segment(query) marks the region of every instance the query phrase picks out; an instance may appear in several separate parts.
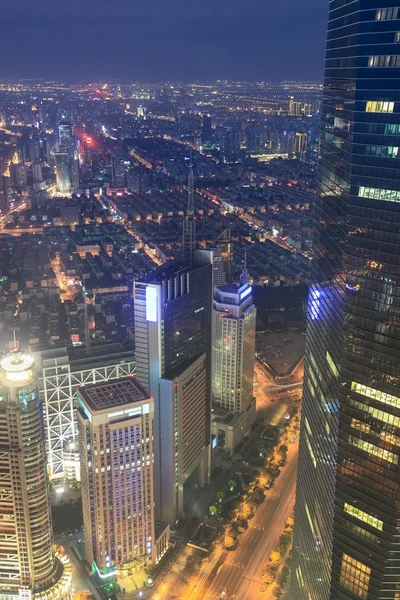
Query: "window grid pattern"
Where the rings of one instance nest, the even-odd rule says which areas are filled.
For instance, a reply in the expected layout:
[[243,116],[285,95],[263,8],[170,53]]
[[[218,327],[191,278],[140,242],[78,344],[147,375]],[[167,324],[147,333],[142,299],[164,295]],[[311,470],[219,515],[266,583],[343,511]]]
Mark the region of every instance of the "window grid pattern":
[[345,512],[369,525],[383,531],[383,522],[375,517],[345,502],[344,507]]
[[345,587],[360,597],[366,600],[368,597],[368,593],[371,570],[366,565],[346,554],[343,554],[340,578],[340,583]]
[[[399,426],[400,300],[399,244],[400,216],[397,192],[400,188],[399,142],[400,108],[400,44],[395,40],[400,24],[387,21],[398,17],[398,6],[386,6],[373,0],[330,0],[321,121],[321,131],[313,241],[314,258],[311,269],[305,368],[293,553],[292,597],[298,600],[353,600],[365,573],[362,569],[354,572],[354,588],[345,587],[340,583],[343,552],[362,561],[370,569],[371,585],[367,593],[361,584],[361,596],[368,594],[368,600],[392,598],[400,577],[400,567],[396,558],[400,549],[400,539],[393,534],[393,519],[400,521],[398,468],[396,463],[398,452],[395,436],[400,436]],[[371,516],[379,513],[385,535],[386,560],[382,560],[380,546],[366,550],[367,537],[352,531],[363,523],[343,510],[344,502],[357,507],[362,496],[362,510]],[[300,585],[295,573],[300,566],[305,586]],[[364,525],[381,539],[381,530]],[[311,532],[305,505],[315,526]],[[339,372],[336,376],[327,353]],[[384,428],[385,438],[378,433]],[[356,441],[349,444],[349,436]]]

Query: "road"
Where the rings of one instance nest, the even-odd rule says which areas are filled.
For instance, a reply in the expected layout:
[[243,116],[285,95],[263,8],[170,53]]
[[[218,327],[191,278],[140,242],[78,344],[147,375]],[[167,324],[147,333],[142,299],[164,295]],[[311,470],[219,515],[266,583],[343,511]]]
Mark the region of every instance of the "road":
[[[264,600],[265,596],[258,591],[264,569],[270,553],[275,549],[279,538],[283,531],[286,520],[291,514],[294,507],[298,443],[289,447],[287,465],[283,468],[281,474],[276,481],[274,488],[268,493],[264,502],[255,512],[254,518],[250,521],[248,530],[240,536],[238,548],[226,554],[220,547],[216,552],[206,570],[199,574],[190,592],[182,597],[186,600],[218,600],[222,597],[222,593],[226,591],[225,600]],[[225,558],[211,584],[207,579],[215,566],[224,554]]]
[[[289,445],[288,460],[276,482],[274,488],[269,492],[263,504],[258,507],[247,531],[240,536],[238,549],[227,553],[220,543],[210,557],[200,564],[199,554],[186,546],[179,557],[157,582],[150,595],[153,600],[219,600],[223,591],[227,589],[226,600],[259,599],[266,600],[265,595],[260,595],[258,591],[261,576],[269,555],[273,550],[293,509],[294,504],[298,442]],[[272,424],[278,424],[293,402],[290,386],[285,393],[276,398],[277,389],[284,389],[289,384],[299,385],[301,381],[302,369],[300,369],[295,381],[291,379],[277,382],[270,378],[256,361],[257,381],[253,391],[257,402],[257,418],[262,418]],[[215,499],[215,490],[213,485],[197,502],[193,514],[200,516],[208,511],[208,507]],[[228,480],[236,472],[240,470],[242,462],[222,461],[224,474],[221,480]],[[197,566],[192,573],[188,574],[186,569],[182,572],[178,565],[184,564],[191,554]]]
[[4,214],[0,215],[0,232],[2,231],[7,223],[10,216],[15,212],[20,212],[26,209],[26,203],[24,202],[20,204],[17,207],[10,211]]
[[83,535],[83,531],[79,532],[72,535],[63,534],[63,535],[55,536],[55,544],[62,546],[70,559],[72,567],[72,576],[74,592],[74,600],[80,600],[82,592],[90,592],[96,600],[102,600],[101,596],[92,582],[84,566],[74,551],[73,547]]

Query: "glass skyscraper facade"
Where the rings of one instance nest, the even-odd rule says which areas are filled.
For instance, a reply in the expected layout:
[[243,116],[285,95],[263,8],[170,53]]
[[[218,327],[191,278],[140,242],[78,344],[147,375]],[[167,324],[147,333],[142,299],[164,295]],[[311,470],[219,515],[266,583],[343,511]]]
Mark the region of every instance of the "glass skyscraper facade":
[[311,282],[296,506],[292,582],[292,596],[295,600],[400,599],[400,245],[400,3],[389,0],[332,0],[329,4],[329,18],[314,236],[314,252]]

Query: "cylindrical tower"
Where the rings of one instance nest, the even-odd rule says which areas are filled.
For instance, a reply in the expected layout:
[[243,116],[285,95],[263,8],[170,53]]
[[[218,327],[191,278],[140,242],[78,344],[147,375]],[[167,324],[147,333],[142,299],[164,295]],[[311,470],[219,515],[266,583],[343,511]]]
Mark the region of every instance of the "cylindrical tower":
[[68,560],[54,549],[47,477],[43,415],[32,358],[27,354],[13,353],[0,360],[0,600],[12,598],[16,596],[64,599],[69,597],[71,588],[71,572]]

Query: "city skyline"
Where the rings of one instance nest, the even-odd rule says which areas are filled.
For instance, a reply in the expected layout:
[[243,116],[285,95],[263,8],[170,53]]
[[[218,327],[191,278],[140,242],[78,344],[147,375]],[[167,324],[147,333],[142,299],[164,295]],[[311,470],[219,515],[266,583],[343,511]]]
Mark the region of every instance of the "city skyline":
[[[309,0],[301,3],[291,0],[275,3],[255,0],[250,4],[240,0],[219,6],[209,0],[200,6],[188,5],[180,0],[166,3],[156,0],[149,4],[121,0],[117,3],[99,2],[71,2],[65,5],[43,1],[33,10],[32,5],[24,0],[16,11],[11,5],[3,9],[0,49],[5,55],[11,43],[14,49],[0,71],[0,78],[31,77],[71,80],[87,80],[88,74],[95,79],[109,79],[113,77],[126,81],[141,79],[152,81],[171,79],[187,81],[198,79],[227,79],[258,80],[305,79],[318,80],[322,76],[324,32],[326,28],[327,6],[319,0]],[[14,44],[16,35],[24,39],[24,44]],[[80,39],[79,44],[70,43],[72,39]]]
[[0,69],[0,582],[0,600],[167,600],[400,600],[400,502],[400,290],[398,234],[400,227],[400,7],[397,0],[234,0],[230,3],[128,0],[30,4],[22,0],[17,8],[4,8],[0,50],[14,49]]

